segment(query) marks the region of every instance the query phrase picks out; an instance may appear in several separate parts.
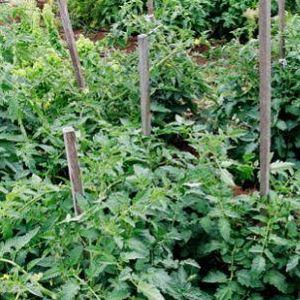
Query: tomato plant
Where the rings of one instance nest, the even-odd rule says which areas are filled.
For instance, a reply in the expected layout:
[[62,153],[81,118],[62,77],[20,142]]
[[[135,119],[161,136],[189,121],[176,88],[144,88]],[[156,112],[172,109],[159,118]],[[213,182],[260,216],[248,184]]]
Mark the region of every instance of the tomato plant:
[[[88,88],[81,92],[77,87],[65,41],[61,37],[58,20],[52,5],[46,4],[43,11],[37,9],[35,1],[26,1],[17,5],[1,4],[0,21],[0,259],[1,299],[99,299],[112,300],[215,299],[219,300],[244,299],[296,299],[299,291],[300,269],[299,226],[300,173],[297,169],[298,123],[299,16],[290,16],[288,21],[286,66],[274,61],[274,148],[277,158],[289,158],[288,162],[274,160],[271,166],[272,193],[269,198],[261,198],[253,185],[249,191],[238,185],[256,178],[258,171],[254,150],[257,146],[257,40],[252,40],[244,46],[235,41],[208,51],[205,55],[214,62],[199,66],[193,58],[195,42],[192,31],[196,25],[198,31],[205,24],[195,20],[207,12],[194,10],[207,1],[192,1],[184,29],[179,28],[183,18],[179,13],[189,9],[189,2],[164,1],[160,5],[173,5],[175,18],[159,23],[134,14],[115,24],[109,36],[96,43],[81,35],[76,42]],[[137,56],[134,46],[129,53],[118,46],[134,32],[136,24],[150,33],[151,88],[153,131],[150,137],[142,137],[140,126]],[[84,214],[73,216],[71,189],[62,134],[64,126],[72,126],[76,129],[79,157],[85,192],[78,200]],[[117,21],[119,10],[110,7],[114,19],[103,19],[103,24]],[[140,2],[128,1],[121,9],[127,8]],[[77,4],[84,8],[92,9],[87,2]],[[132,20],[128,27],[123,20]],[[279,148],[277,140],[284,141]],[[160,12],[167,18],[167,11]]]

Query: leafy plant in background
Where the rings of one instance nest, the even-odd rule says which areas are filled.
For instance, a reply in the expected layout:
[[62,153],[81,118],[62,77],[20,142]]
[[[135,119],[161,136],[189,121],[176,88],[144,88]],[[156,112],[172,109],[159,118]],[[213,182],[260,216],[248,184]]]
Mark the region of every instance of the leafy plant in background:
[[168,1],[162,0],[160,1],[156,1],[156,14],[157,18],[167,25],[172,26],[176,26],[180,28],[189,29],[193,31],[198,35],[203,33],[203,31],[208,30],[209,26],[208,12],[211,10],[214,5],[211,1],[203,0],[182,1],[174,0]]
[[286,5],[287,5],[287,9],[293,13],[295,14],[299,14],[300,10],[300,1],[298,0],[292,1],[294,0],[287,0]]
[[130,14],[141,14],[145,6],[142,0],[128,0],[124,1],[116,0],[101,0],[93,1],[89,0],[79,1],[75,0],[71,0],[67,2],[71,13],[71,17],[75,27],[85,27],[91,29],[103,29],[120,20],[120,10],[124,7],[129,5],[131,10]]
[[257,0],[245,0],[241,1],[233,0],[217,0],[214,4],[210,11],[209,17],[212,21],[211,22],[211,29],[215,36],[220,37],[229,35],[235,29],[243,27],[247,24],[247,20],[244,14],[248,9],[256,9],[257,5]]
[[[187,30],[193,35],[202,36],[205,31],[209,32],[215,37],[233,38],[232,31],[243,28],[247,25],[247,19],[244,13],[250,9],[256,10],[258,4],[258,0],[244,0],[240,1],[234,0],[218,0],[214,1],[200,0],[185,1],[174,0],[168,1],[162,0],[158,0],[153,2],[155,3],[155,15],[157,20],[165,25],[179,28]],[[121,31],[117,34],[122,35],[126,32],[128,36],[143,32],[140,30],[145,27],[146,1],[139,0],[117,1],[95,1],[87,0],[83,1],[73,0],[69,0],[69,6],[72,19],[76,27],[91,30],[98,30],[112,26],[115,36],[118,30]],[[287,1],[287,9],[295,13],[299,12],[299,2],[297,1]],[[272,2],[274,16],[278,12],[277,1]]]
[[[36,163],[34,157],[38,156],[42,146],[32,141],[31,137],[43,123],[46,127],[52,116],[55,117],[58,113],[57,109],[61,108],[71,98],[67,96],[67,89],[72,86],[69,79],[73,77],[70,70],[62,63],[66,57],[58,39],[58,35],[54,28],[47,27],[41,28],[42,17],[33,2],[29,2],[23,7],[10,8],[5,6],[7,15],[1,20],[4,24],[10,20],[15,20],[8,26],[1,26],[0,36],[1,58],[1,129],[2,135],[1,140],[4,147],[2,151],[6,153],[2,160],[3,170],[8,169],[17,175],[24,176],[24,165],[32,171],[36,170]],[[47,8],[44,12],[43,17],[51,19],[51,14]],[[54,36],[56,36],[55,47],[61,49],[61,52],[51,47]],[[20,17],[22,21],[17,21]]]
[[162,117],[170,120],[174,119],[175,114],[194,113],[200,108],[203,103],[204,97],[209,93],[209,88],[202,77],[202,73],[195,61],[189,56],[188,52],[189,48],[193,47],[193,41],[189,39],[184,42],[180,42],[176,40],[178,34],[168,30],[157,31],[151,43],[151,87],[152,91],[151,98],[154,103],[156,109],[159,113],[161,108]]
[[[216,111],[218,118],[216,126],[225,126],[229,125],[238,126],[245,130],[245,134],[241,136],[235,150],[237,157],[241,157],[245,153],[251,153],[257,149],[258,141],[258,88],[259,84],[257,74],[258,74],[257,41],[253,40],[244,46],[242,46],[235,42],[223,48],[224,64],[220,69],[216,68],[222,76],[218,77],[220,103]],[[287,31],[287,52],[286,63],[283,67],[281,62],[276,57],[278,52],[276,43],[274,43],[272,95],[273,96],[272,105],[273,111],[272,150],[276,159],[290,159],[294,160],[299,159],[298,154],[299,144],[298,140],[299,132],[299,75],[299,59],[297,51],[299,40],[297,40],[297,29],[294,27],[299,25],[299,17],[295,16],[289,19],[289,25]]]
[[[151,34],[150,43],[151,79],[151,100],[153,104],[153,111],[156,112],[154,121],[160,123],[165,121],[174,120],[175,114],[190,112],[195,113],[197,106],[207,93],[209,89],[202,78],[201,73],[197,65],[188,54],[189,49],[193,44],[191,39],[184,42],[177,40],[179,33],[166,27],[161,26]],[[90,98],[100,99],[108,104],[100,108],[103,112],[106,119],[114,122],[118,122],[120,118],[128,117],[132,120],[139,119],[139,96],[138,59],[137,50],[129,54],[123,51],[105,52],[103,45],[104,41],[95,46],[91,41],[82,38],[78,42],[79,51],[83,59],[83,64],[86,69],[86,74],[90,79]],[[103,88],[98,93],[96,98],[94,93],[100,84]],[[99,50],[105,56],[101,59],[98,55]]]
[[[123,51],[109,51],[105,41],[96,45],[89,40],[81,37],[77,43],[89,89],[82,93],[76,88],[68,54],[59,38],[54,17],[50,6],[46,6],[41,15],[37,8],[32,3],[22,8],[18,7],[11,9],[9,18],[21,17],[21,22],[14,22],[10,28],[3,26],[1,30],[2,67],[1,78],[2,132],[9,131],[0,138],[4,141],[2,163],[3,169],[13,169],[15,174],[21,174],[25,163],[27,168],[34,172],[40,165],[46,163],[41,159],[40,152],[44,153],[45,160],[48,155],[58,155],[54,148],[49,148],[38,133],[44,128],[43,134],[49,131],[48,127],[65,108],[70,110],[69,104],[82,101],[88,103],[97,112],[98,116],[115,123],[119,123],[121,118],[127,118],[134,122],[139,122],[138,60],[136,52],[129,54]],[[178,35],[162,27],[153,37],[151,56],[153,80],[153,99],[158,123],[164,120],[172,120],[179,111],[195,110],[197,100],[201,99],[207,88],[196,65],[187,54],[187,49],[191,43],[175,42]],[[170,64],[175,58],[177,65],[177,69],[172,69]],[[39,135],[38,141],[31,140],[34,134]],[[18,161],[17,155],[23,158],[23,162]],[[17,149],[14,143],[18,141]],[[55,142],[56,147],[61,143]],[[190,73],[189,77],[183,76]],[[167,40],[163,41],[168,36]]]

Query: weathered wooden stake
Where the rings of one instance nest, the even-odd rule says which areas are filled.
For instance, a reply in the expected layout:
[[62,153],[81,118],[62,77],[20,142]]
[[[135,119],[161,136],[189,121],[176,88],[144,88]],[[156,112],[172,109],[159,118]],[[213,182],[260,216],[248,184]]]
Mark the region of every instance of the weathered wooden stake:
[[260,0],[259,43],[260,41],[260,192],[261,196],[266,196],[269,194],[270,186],[270,160],[271,156],[270,152],[271,138],[271,0]]
[[58,0],[58,5],[64,31],[64,33],[67,43],[72,61],[73,66],[77,82],[78,85],[81,90],[85,89],[85,81],[82,73],[79,56],[78,53],[76,46],[74,34],[71,23],[68,11],[66,0]]
[[284,0],[278,0],[279,12],[279,21],[280,39],[280,46],[279,44],[280,50],[280,57],[281,59],[285,59],[286,54],[285,43],[285,30],[286,24],[285,15],[285,11],[286,1]]
[[151,122],[150,99],[150,82],[149,59],[149,40],[147,35],[143,34],[138,36],[139,61],[140,84],[141,102],[141,107],[142,127],[142,131],[144,135],[149,136],[151,133]]
[[79,206],[77,199],[78,195],[83,196],[84,194],[83,185],[81,179],[81,173],[79,164],[77,151],[76,144],[76,137],[75,130],[71,127],[67,127],[63,129],[64,140],[67,158],[68,164],[69,175],[71,183],[73,202],[74,210],[76,215],[83,213]]
[[149,17],[153,19],[154,17],[154,1],[152,0],[148,0],[147,3],[147,12]]

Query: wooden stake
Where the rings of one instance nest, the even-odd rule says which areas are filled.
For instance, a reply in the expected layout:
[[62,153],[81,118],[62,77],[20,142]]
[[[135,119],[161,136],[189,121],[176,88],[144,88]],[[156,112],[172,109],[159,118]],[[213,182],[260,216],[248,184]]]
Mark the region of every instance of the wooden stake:
[[142,127],[142,131],[145,136],[149,136],[151,133],[151,122],[150,99],[150,82],[149,59],[149,40],[147,35],[143,34],[138,36],[139,60],[140,85],[141,101],[141,105]]
[[77,82],[78,85],[81,90],[85,89],[85,81],[82,73],[79,56],[78,53],[76,46],[74,34],[71,23],[67,6],[66,0],[58,0],[58,5],[64,31],[65,36],[69,50],[72,61],[73,66]]
[[152,20],[154,17],[154,4],[153,0],[148,0],[147,3],[147,7],[148,15]]
[[259,31],[260,53],[260,192],[261,196],[268,196],[270,189],[270,160],[271,130],[271,0],[260,0],[260,14]]
[[284,0],[278,0],[279,12],[279,21],[280,39],[280,46],[279,44],[280,50],[280,57],[281,59],[285,59],[286,54],[285,43],[285,29],[286,25],[285,16],[285,11],[286,1]]
[[84,196],[83,185],[81,179],[81,173],[78,160],[78,156],[76,146],[76,137],[75,130],[71,127],[67,127],[63,129],[64,140],[67,157],[69,174],[72,190],[73,203],[75,214],[76,215],[83,213],[79,206],[77,199],[78,195]]

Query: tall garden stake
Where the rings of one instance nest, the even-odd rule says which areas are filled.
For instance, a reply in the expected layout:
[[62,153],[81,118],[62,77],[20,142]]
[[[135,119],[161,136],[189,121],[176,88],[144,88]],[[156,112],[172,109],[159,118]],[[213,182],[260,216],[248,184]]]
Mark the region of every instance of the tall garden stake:
[[149,40],[147,35],[143,34],[138,36],[139,63],[140,83],[141,105],[142,131],[145,136],[148,136],[151,134],[151,122],[150,99],[150,82],[149,59]]
[[260,192],[261,196],[268,196],[270,189],[270,164],[271,128],[271,0],[260,0],[259,33],[260,52],[259,57],[260,55]]
[[71,183],[73,202],[74,210],[76,215],[82,214],[82,211],[78,204],[78,196],[83,196],[84,194],[83,185],[81,179],[81,173],[79,165],[76,144],[76,137],[75,130],[71,127],[67,127],[63,129],[64,140],[67,158],[68,164],[69,175]]
[[148,15],[152,20],[154,17],[154,1],[152,0],[148,0],[147,3],[147,11]]
[[280,57],[281,59],[285,59],[286,52],[285,45],[285,29],[286,25],[285,14],[285,7],[286,1],[284,0],[278,0],[279,12],[279,21],[280,39],[280,46],[279,44],[280,50]]
[[79,87],[81,90],[85,89],[85,81],[82,73],[78,52],[76,46],[74,34],[71,23],[68,11],[67,4],[66,0],[58,0],[58,5],[61,18],[65,36],[69,50],[75,74],[77,83]]

